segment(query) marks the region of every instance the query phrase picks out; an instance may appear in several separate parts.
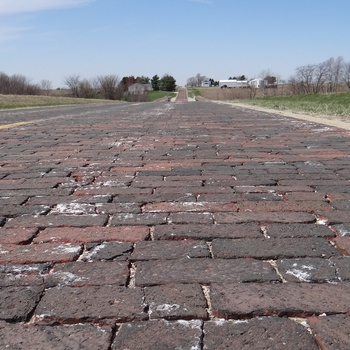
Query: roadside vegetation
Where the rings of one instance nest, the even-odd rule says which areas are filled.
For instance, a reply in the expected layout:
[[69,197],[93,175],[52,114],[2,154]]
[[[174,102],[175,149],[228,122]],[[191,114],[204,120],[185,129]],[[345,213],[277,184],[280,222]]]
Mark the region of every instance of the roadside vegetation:
[[116,103],[117,101],[104,100],[100,99],[88,99],[67,97],[53,96],[41,96],[19,95],[0,95],[0,109],[8,109],[30,107],[40,107],[49,106],[68,105],[85,104],[108,103]]
[[331,94],[313,94],[289,96],[282,96],[266,97],[254,99],[241,100],[236,102],[278,110],[285,110],[297,112],[303,112],[311,114],[334,115],[350,117],[350,93],[333,93]]
[[172,92],[163,91],[157,90],[159,91],[151,91],[147,92],[147,101],[149,101],[149,102],[158,100],[162,99],[167,98],[167,97],[172,98],[176,96],[176,93]]

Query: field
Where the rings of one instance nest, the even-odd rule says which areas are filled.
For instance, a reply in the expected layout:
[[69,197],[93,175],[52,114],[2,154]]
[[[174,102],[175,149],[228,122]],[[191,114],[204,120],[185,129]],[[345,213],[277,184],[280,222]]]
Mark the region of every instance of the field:
[[52,96],[38,96],[16,95],[0,95],[0,109],[7,109],[29,107],[51,106],[62,105],[84,104],[99,103],[116,103],[117,101],[106,100],[96,99],[81,99],[68,97]]
[[246,104],[284,111],[303,112],[309,114],[313,114],[332,115],[350,117],[350,93],[315,94],[287,96],[288,92],[286,88],[280,87],[277,92],[276,89],[259,89],[255,98],[250,98],[251,90],[249,89],[231,89],[209,88],[198,88],[194,90],[199,91],[201,96],[207,99],[214,100],[229,101],[233,103],[241,103]]

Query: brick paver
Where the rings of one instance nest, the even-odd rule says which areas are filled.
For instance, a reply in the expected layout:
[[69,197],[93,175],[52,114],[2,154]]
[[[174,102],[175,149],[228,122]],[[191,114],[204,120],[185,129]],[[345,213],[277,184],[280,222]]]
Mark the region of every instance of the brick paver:
[[45,108],[0,113],[4,123],[39,121],[0,131],[0,349],[198,349],[287,349],[344,350],[350,347],[350,215],[350,135],[348,131],[275,115],[201,101],[187,103],[186,91],[182,89],[174,102]]

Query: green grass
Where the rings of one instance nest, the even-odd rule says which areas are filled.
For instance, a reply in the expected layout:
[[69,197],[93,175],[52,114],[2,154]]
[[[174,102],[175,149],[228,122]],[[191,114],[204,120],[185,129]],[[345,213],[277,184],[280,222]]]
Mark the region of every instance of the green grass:
[[350,116],[350,93],[335,93],[331,94],[319,94],[291,96],[282,96],[258,98],[251,100],[242,100],[236,102],[243,102],[250,105],[254,105],[279,110],[286,110],[298,112],[303,112],[311,114],[336,115],[343,116]]
[[171,98],[176,96],[176,93],[172,92],[162,91],[149,91],[147,94],[147,101],[153,101],[167,97],[169,97]]
[[197,88],[188,88],[188,96],[191,98],[196,98],[194,97],[199,96],[201,95],[201,91]]
[[30,107],[57,106],[62,105],[83,104],[104,103],[116,103],[117,101],[104,100],[100,99],[85,99],[65,97],[49,96],[38,96],[16,95],[0,95],[0,109],[8,109]]

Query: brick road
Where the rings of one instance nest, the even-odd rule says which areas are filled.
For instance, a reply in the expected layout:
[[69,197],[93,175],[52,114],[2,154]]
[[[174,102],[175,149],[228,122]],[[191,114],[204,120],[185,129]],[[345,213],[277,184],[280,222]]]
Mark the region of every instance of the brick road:
[[295,349],[344,350],[350,348],[350,131],[275,115],[205,102],[158,103],[23,110],[0,113],[0,124],[28,123],[10,127],[0,126],[0,349],[90,349],[94,350],[139,349]]

